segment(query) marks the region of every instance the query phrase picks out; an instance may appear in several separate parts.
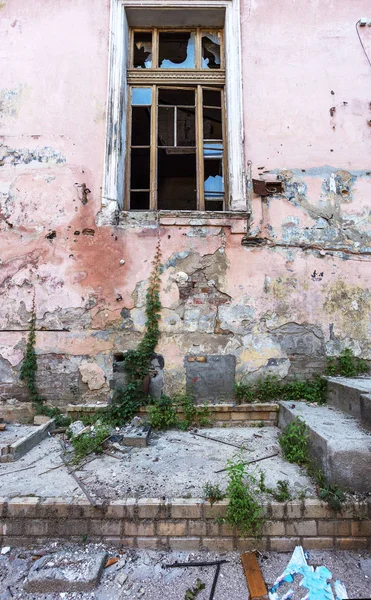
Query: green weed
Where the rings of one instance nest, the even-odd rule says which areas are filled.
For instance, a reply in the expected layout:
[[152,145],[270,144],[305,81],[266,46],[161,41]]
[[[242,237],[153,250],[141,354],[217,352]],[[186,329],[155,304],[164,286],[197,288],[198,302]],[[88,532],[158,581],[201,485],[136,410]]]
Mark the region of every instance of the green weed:
[[110,434],[111,428],[106,425],[95,425],[93,430],[72,438],[71,442],[74,450],[73,464],[77,464],[85,457],[94,452],[98,454],[102,453],[102,445],[104,441]]
[[206,482],[203,488],[203,495],[204,499],[209,501],[212,504],[225,498],[225,493],[223,493],[218,484],[213,484],[210,482]]
[[295,419],[288,425],[283,430],[279,438],[279,443],[282,449],[284,457],[291,463],[296,463],[300,465],[306,465],[309,460],[308,442],[309,430],[307,426],[299,417],[295,417]]
[[367,373],[369,369],[367,362],[355,356],[350,348],[345,348],[338,357],[329,357],[327,360],[327,365],[326,374],[332,376],[354,377],[358,375]]

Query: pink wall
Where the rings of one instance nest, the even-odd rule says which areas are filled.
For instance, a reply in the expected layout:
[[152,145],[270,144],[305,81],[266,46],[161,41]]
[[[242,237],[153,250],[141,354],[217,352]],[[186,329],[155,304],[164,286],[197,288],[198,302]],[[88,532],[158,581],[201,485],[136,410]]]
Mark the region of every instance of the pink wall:
[[[241,246],[242,234],[222,226],[163,225],[160,230],[164,267],[162,293],[162,335],[158,350],[165,355],[167,389],[171,391],[184,385],[184,356],[189,352],[236,355],[238,374],[274,372],[282,376],[295,371],[308,374],[322,369],[324,356],[351,345],[355,353],[371,360],[369,313],[371,306],[369,273],[371,246],[370,209],[371,176],[369,166],[371,131],[370,89],[371,71],[356,35],[355,22],[362,16],[371,16],[369,1],[283,1],[247,0],[242,3],[241,23],[246,160],[252,160],[253,177],[284,178],[285,194],[271,198],[263,230],[260,198],[254,195],[250,237],[266,237],[264,247]],[[112,353],[135,346],[144,327],[143,298],[158,233],[153,227],[97,226],[96,217],[101,208],[101,190],[104,165],[109,38],[109,0],[43,1],[7,0],[0,4],[1,53],[6,69],[2,72],[0,94],[0,294],[0,367],[2,398],[22,397],[18,376],[34,292],[36,299],[40,383],[55,402],[106,398],[112,372]],[[183,299],[178,273],[185,273],[189,281],[199,277],[194,293]],[[371,27],[359,29],[371,57]],[[82,203],[81,189],[74,185],[85,183],[90,191],[87,204]]]

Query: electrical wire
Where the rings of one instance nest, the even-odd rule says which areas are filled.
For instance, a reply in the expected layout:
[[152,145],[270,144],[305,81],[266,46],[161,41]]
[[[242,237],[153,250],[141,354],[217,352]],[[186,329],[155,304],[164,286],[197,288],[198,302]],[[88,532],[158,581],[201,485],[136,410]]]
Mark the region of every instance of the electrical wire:
[[361,38],[359,31],[359,29],[357,26],[360,22],[360,20],[358,20],[355,25],[356,30],[359,41],[362,47],[363,51],[370,66],[371,68],[371,62]]

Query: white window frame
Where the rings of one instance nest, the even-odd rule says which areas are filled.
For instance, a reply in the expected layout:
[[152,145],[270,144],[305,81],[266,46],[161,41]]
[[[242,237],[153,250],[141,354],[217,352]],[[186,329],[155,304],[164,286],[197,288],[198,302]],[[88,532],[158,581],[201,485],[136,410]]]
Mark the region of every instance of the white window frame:
[[203,26],[213,26],[212,22],[208,23],[208,16],[225,13],[224,29],[226,77],[226,123],[227,127],[229,208],[227,212],[247,211],[244,169],[244,149],[240,28],[240,0],[172,0],[172,3],[161,0],[111,0],[111,12],[107,117],[107,128],[104,175],[102,194],[102,211],[99,219],[102,224],[110,222],[113,215],[123,208],[126,145],[127,73],[129,50],[129,22],[130,14],[143,14],[143,21],[134,25],[146,27],[151,20],[151,14],[159,16],[159,10],[167,11],[167,17],[174,20],[174,28],[178,14],[182,25],[187,23],[187,10],[189,15],[197,13],[202,20],[199,24]]

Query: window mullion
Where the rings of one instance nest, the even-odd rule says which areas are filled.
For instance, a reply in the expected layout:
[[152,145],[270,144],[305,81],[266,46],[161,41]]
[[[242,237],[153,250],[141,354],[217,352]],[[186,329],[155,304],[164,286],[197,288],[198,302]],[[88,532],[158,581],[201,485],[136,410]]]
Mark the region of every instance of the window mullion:
[[159,64],[159,40],[158,29],[154,27],[152,37],[152,68],[157,69]]
[[197,69],[201,69],[201,51],[202,53],[201,46],[201,31],[199,27],[196,32],[195,41],[195,68]]
[[197,196],[198,210],[203,211],[205,210],[204,190],[204,182],[203,139],[203,121],[202,98],[202,85],[197,85],[196,102],[196,141],[197,163],[197,176],[198,180],[197,191]]
[[151,136],[150,159],[150,210],[157,210],[157,131],[158,125],[157,94],[157,86],[153,85],[152,88],[151,122]]

